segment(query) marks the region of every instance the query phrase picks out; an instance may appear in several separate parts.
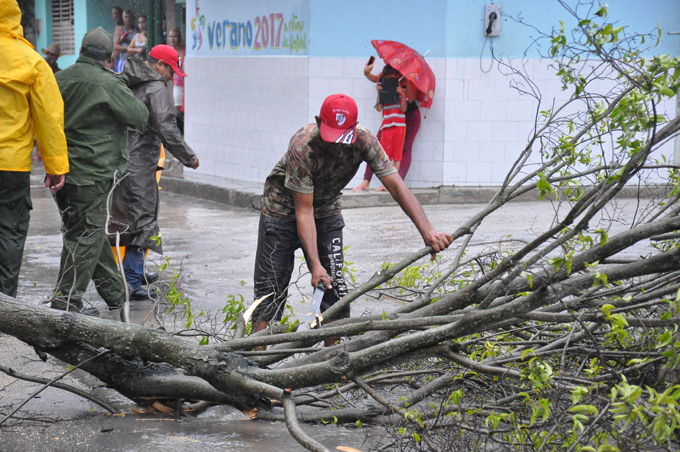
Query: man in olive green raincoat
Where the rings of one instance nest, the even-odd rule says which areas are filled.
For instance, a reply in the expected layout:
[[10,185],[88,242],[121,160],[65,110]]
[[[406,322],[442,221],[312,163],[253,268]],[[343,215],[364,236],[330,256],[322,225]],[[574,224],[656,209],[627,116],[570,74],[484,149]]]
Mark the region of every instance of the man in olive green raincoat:
[[70,171],[66,176],[65,187],[55,196],[62,216],[64,243],[55,297],[52,301],[52,308],[73,310],[92,315],[98,314],[94,308],[83,309],[82,297],[90,281],[94,281],[98,293],[111,308],[123,306],[124,286],[106,235],[107,211],[107,198],[116,178],[122,178],[129,158],[127,128],[144,128],[148,121],[148,111],[144,104],[135,98],[125,84],[112,72],[104,67],[113,50],[113,38],[101,27],[90,31],[84,36],[79,58],[74,65],[58,73],[56,77],[64,102],[65,131],[68,147]]

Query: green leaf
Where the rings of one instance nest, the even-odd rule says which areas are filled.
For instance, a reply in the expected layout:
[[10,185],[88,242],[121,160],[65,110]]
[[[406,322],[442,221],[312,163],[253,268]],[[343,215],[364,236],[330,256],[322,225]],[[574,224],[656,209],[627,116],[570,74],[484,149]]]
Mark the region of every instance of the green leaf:
[[584,412],[593,416],[597,415],[598,411],[596,407],[592,405],[576,405],[578,406],[574,406],[569,409],[570,412],[577,412],[582,413]]
[[663,348],[669,345],[673,340],[673,336],[671,332],[667,330],[665,332],[658,337],[656,346],[655,347],[656,349],[661,348]]
[[608,241],[608,234],[606,230],[602,229],[598,229],[594,232],[600,235],[600,245],[601,247],[605,245]]
[[521,358],[522,362],[530,352],[531,353],[535,355],[534,349],[525,349],[522,354]]
[[549,195],[552,191],[552,187],[550,183],[546,180],[545,174],[541,173],[540,175],[539,173],[539,179],[537,183],[537,189],[538,187],[540,193],[539,196],[539,200],[542,200],[547,194]]

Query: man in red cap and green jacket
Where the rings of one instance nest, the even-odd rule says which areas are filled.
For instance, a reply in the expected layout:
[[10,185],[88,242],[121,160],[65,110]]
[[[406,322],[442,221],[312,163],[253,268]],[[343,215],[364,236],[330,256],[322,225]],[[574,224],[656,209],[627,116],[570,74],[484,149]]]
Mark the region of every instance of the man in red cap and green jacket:
[[[403,182],[375,136],[367,129],[359,125],[357,105],[351,97],[341,94],[334,94],[325,99],[316,122],[301,128],[291,139],[287,153],[280,159],[266,180],[262,200],[254,278],[255,299],[266,297],[253,312],[253,332],[264,329],[270,321],[280,319],[287,297],[287,289],[294,266],[294,252],[302,246],[311,275],[312,286],[316,288],[321,281],[326,288],[321,305],[322,313],[348,292],[342,273],[344,262],[342,232],[344,225],[340,206],[341,191],[354,176],[362,162],[366,162],[416,226],[426,245],[431,245],[435,253],[443,250],[451,244],[452,236],[434,230],[416,199]],[[349,307],[340,312],[339,317],[349,317]],[[334,339],[326,340],[326,345],[332,344]]]
[[[187,77],[179,65],[179,54],[173,47],[166,45],[157,45],[151,49],[145,61],[136,56],[127,59],[121,76],[136,97],[145,104],[149,112],[149,123],[143,128],[131,131],[129,137],[130,160],[127,167],[126,176],[114,192],[114,211],[127,212],[127,218],[121,221],[130,225],[130,232],[123,243],[126,247],[124,265],[126,280],[132,289],[131,298],[137,300],[155,298],[157,292],[144,286],[149,284],[158,277],[144,274],[144,259],[147,248],[162,254],[162,244],[151,237],[160,237],[157,219],[159,202],[156,176],[162,143],[165,151],[176,157],[184,166],[196,169],[200,160],[183,139],[178,130],[176,120],[176,110],[167,92],[166,83],[172,79],[174,73]],[[121,204],[127,208],[120,208]]]

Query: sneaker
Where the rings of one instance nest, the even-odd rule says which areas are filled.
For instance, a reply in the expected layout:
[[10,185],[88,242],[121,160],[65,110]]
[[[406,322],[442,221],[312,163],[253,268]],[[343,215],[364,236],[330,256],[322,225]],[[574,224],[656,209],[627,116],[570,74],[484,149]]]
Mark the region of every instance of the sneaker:
[[100,314],[97,308],[91,307],[87,307],[89,308],[84,308],[78,312],[83,315],[95,317],[99,317]]
[[147,283],[144,285],[150,285],[154,283],[159,280],[159,274],[155,272],[150,272],[152,273],[145,273],[143,282]]
[[130,296],[130,300],[141,300],[156,299],[158,295],[156,289],[151,289],[141,286],[131,291]]

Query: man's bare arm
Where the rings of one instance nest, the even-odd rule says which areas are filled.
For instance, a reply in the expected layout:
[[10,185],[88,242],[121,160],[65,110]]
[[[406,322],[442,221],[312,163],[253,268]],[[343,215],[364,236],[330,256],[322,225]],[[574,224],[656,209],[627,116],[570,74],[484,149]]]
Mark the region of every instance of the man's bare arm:
[[306,194],[293,192],[298,232],[302,245],[308,260],[312,275],[312,286],[316,287],[320,281],[323,281],[327,289],[331,289],[331,279],[321,264],[319,258],[317,246],[317,233],[314,219],[313,202],[313,194]]
[[381,181],[406,214],[411,218],[421,235],[426,245],[433,246],[432,260],[436,253],[445,249],[452,243],[452,239],[451,235],[434,230],[424,213],[421,206],[414,196],[406,186],[398,173],[394,173],[380,178]]

